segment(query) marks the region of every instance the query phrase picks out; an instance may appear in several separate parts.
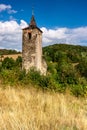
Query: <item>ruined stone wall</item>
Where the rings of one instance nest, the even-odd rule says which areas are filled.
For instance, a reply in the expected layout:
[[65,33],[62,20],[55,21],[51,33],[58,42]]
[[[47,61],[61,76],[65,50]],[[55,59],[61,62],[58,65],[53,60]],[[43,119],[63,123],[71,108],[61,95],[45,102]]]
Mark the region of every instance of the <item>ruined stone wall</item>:
[[34,29],[27,29],[23,30],[23,36],[22,51],[22,59],[23,59],[22,63],[22,67],[24,70],[25,68],[27,72],[29,71],[31,67],[35,67],[38,71],[39,69],[41,73],[45,75],[46,75],[47,66],[46,65],[45,60],[43,63],[42,54],[42,33],[36,28]]
[[[26,69],[27,70],[29,70],[29,68],[35,65],[35,60],[32,59],[34,59],[35,51],[35,41],[36,39],[33,35],[32,30],[23,30],[23,37],[22,50],[22,59],[23,57],[22,67]],[[32,36],[31,35],[31,39],[29,39],[29,34],[30,32]]]

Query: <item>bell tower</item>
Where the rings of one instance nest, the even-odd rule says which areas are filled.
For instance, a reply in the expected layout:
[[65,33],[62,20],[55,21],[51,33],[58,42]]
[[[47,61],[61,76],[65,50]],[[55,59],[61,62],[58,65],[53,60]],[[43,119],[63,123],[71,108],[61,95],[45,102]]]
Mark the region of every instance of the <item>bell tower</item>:
[[43,60],[42,55],[42,31],[38,28],[35,20],[34,15],[32,15],[31,20],[29,26],[23,29],[22,44],[22,68],[26,70],[27,73],[29,71],[31,67],[33,67],[37,70],[41,72],[41,74],[42,74],[46,75],[47,67],[46,62]]

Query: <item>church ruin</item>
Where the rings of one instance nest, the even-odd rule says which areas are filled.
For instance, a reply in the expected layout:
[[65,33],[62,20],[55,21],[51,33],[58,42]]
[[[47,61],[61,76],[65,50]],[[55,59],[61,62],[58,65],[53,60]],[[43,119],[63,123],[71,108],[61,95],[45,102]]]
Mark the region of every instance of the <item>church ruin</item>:
[[42,31],[37,27],[34,16],[33,14],[29,25],[29,26],[23,29],[22,44],[22,68],[26,70],[27,73],[29,71],[31,67],[33,67],[37,70],[41,72],[41,74],[42,74],[46,75],[47,67],[45,60],[42,58]]

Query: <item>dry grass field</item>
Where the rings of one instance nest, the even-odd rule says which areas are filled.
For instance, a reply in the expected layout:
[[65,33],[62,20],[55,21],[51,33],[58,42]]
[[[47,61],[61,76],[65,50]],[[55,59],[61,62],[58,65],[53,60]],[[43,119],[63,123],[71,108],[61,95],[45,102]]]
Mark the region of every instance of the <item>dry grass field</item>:
[[15,60],[19,57],[17,56],[22,56],[22,54],[12,54],[8,55],[3,55],[2,60],[6,58],[6,57],[11,58],[13,58]]
[[43,91],[32,88],[13,88],[9,87],[3,90],[1,86],[0,91],[0,130],[87,130],[87,99],[81,98],[76,98],[67,94],[66,95],[50,92],[43,92]]

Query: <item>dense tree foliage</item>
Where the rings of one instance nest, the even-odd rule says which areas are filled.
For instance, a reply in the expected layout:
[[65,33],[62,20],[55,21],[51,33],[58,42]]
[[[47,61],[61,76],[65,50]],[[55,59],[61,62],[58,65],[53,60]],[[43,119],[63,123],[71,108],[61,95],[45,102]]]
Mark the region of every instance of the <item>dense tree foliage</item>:
[[32,84],[36,86],[39,86],[44,89],[48,89],[57,91],[62,92],[71,91],[69,92],[73,94],[76,96],[83,96],[87,95],[87,47],[77,46],[62,44],[56,44],[54,45],[53,45],[46,47],[43,48],[44,57],[47,63],[48,68],[47,69],[47,74],[46,76],[40,75],[40,72],[36,71],[35,68],[32,68],[26,75],[26,71],[24,70],[22,70],[22,58],[20,57],[17,58],[16,61],[11,58],[6,58],[2,61],[0,63],[0,77],[4,83],[8,83],[12,85],[16,84],[20,84],[24,86],[27,85]]
[[55,83],[57,83],[58,87],[61,83],[65,88],[66,90],[67,86],[70,88],[75,95],[79,95],[79,94],[83,95],[83,89],[85,94],[86,88],[87,90],[86,84],[87,86],[87,47],[71,45],[61,44],[54,44],[56,45],[51,45],[47,47],[43,47],[44,57],[47,62],[48,68],[48,72],[50,76],[54,79]]

